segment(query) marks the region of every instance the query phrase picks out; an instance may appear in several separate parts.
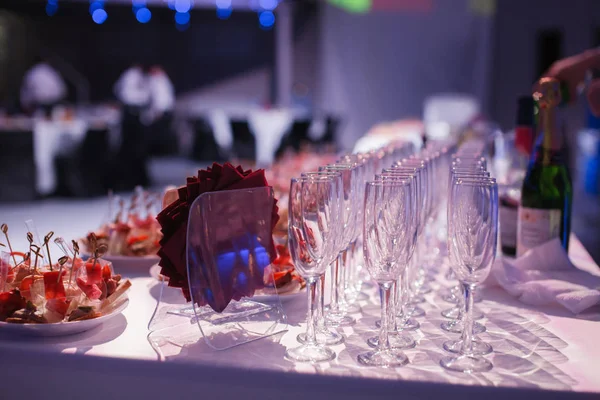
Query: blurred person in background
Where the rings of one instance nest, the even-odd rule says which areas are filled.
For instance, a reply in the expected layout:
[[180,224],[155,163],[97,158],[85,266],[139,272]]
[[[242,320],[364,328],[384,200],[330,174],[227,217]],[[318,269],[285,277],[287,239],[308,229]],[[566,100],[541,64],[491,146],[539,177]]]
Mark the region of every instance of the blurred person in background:
[[117,178],[115,185],[115,190],[129,190],[138,185],[147,186],[150,182],[147,168],[149,140],[147,127],[142,122],[143,114],[150,103],[150,94],[148,80],[144,73],[142,66],[138,64],[134,64],[124,71],[114,86],[113,90],[116,97],[123,106],[121,125],[121,142],[113,175]]
[[173,118],[172,114],[175,104],[175,93],[173,85],[168,75],[161,66],[153,66],[149,71],[147,78],[149,93],[149,105],[142,115],[142,122],[149,126],[150,144],[149,151],[151,155],[156,156],[172,155],[177,152],[178,146],[176,138],[172,131],[171,127]]
[[159,66],[153,66],[150,70],[147,78],[149,94],[149,100],[148,115],[152,122],[161,118],[166,114],[172,112],[175,102],[175,96],[173,84],[163,68]]
[[61,75],[45,60],[40,57],[32,68],[26,72],[21,88],[20,97],[22,107],[30,114],[38,109],[42,109],[47,117],[49,117],[53,107],[63,101],[67,94],[67,87]]
[[116,97],[125,107],[130,109],[131,112],[138,113],[144,108],[147,107],[150,101],[150,95],[148,81],[141,65],[137,64],[134,64],[124,71],[114,86],[114,93]]

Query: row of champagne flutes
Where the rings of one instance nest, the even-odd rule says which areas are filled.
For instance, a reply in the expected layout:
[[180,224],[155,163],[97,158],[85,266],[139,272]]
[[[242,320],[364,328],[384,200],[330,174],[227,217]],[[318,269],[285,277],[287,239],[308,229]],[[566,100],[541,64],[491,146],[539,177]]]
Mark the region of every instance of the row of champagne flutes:
[[426,232],[426,227],[432,224],[440,210],[441,198],[444,194],[443,180],[439,177],[446,166],[450,150],[444,147],[433,147],[423,151],[418,155],[395,162],[391,168],[383,169],[381,174],[376,175],[374,181],[367,183],[367,191],[364,202],[365,214],[370,216],[364,220],[364,256],[367,267],[373,279],[379,284],[381,297],[382,317],[379,336],[375,350],[360,354],[357,359],[361,364],[385,367],[395,367],[405,365],[409,360],[401,349],[415,347],[415,341],[403,331],[419,328],[419,324],[411,318],[417,308],[411,307],[410,296],[412,286],[415,299],[431,290],[427,285],[429,272],[425,268],[425,257],[430,241]]
[[[362,229],[364,192],[363,188],[367,180],[372,177],[385,166],[391,166],[395,160],[404,160],[404,164],[396,166],[398,173],[403,170],[420,173],[415,178],[424,192],[419,194],[421,204],[430,206],[433,202],[425,196],[430,181],[425,174],[433,171],[425,168],[422,160],[410,158],[413,152],[412,146],[391,146],[383,150],[367,154],[347,156],[343,157],[335,164],[322,167],[316,172],[303,174],[302,178],[291,181],[290,209],[295,211],[290,214],[290,246],[292,250],[299,249],[298,255],[305,253],[301,260],[307,261],[310,255],[308,249],[302,249],[305,239],[314,235],[314,228],[302,229],[302,219],[311,220],[310,212],[300,216],[301,209],[299,205],[307,193],[314,197],[322,197],[313,195],[311,191],[319,191],[318,186],[336,186],[336,181],[341,179],[342,193],[338,198],[342,199],[340,209],[330,206],[340,215],[335,237],[342,242],[333,246],[336,259],[332,272],[332,294],[329,312],[325,315],[323,311],[324,274],[320,275],[314,289],[315,310],[308,320],[315,322],[315,327],[309,326],[309,332],[298,339],[306,344],[287,356],[296,360],[312,361],[325,360],[333,357],[332,352],[316,349],[307,342],[307,337],[314,335],[317,342],[329,345],[339,343],[345,339],[331,327],[351,325],[356,321],[348,314],[361,310],[352,307],[359,296],[361,285],[361,270],[354,269],[363,263],[351,262],[363,257],[360,244]],[[402,300],[402,319],[400,325],[402,329],[418,329],[419,325],[410,315],[423,315],[424,311],[409,304],[408,287],[397,286],[402,290],[397,298]],[[327,221],[335,228],[335,213],[329,214],[330,218],[322,218],[320,222]],[[428,213],[423,213],[418,227],[422,227]],[[307,263],[298,265],[301,274],[306,269]],[[377,337],[368,341],[371,346],[377,346]],[[407,340],[405,347],[415,346],[413,340]],[[316,222],[317,214],[313,212],[312,220]],[[318,208],[312,203],[308,206],[314,209]],[[303,185],[305,190],[302,194],[299,190]],[[322,185],[316,185],[314,180],[319,181]],[[293,219],[301,223],[294,224]],[[321,264],[326,267],[327,262]]]
[[[360,267],[363,263],[357,262],[362,254],[363,203],[366,183],[384,166],[391,165],[393,161],[408,156],[414,152],[411,145],[394,145],[365,154],[344,155],[335,163],[319,167],[317,171],[303,173],[300,178],[291,179],[288,216],[288,236],[290,253],[297,269],[307,282],[309,305],[306,333],[297,337],[302,346],[288,351],[285,356],[292,360],[314,362],[332,360],[335,356],[334,352],[326,346],[342,343],[346,338],[335,328],[352,325],[356,322],[352,315],[360,311],[357,302],[361,294],[363,271]],[[328,309],[324,308],[325,272],[330,265],[331,295]]]
[[[361,364],[391,367],[405,365],[408,361],[401,349],[415,347],[415,341],[405,331],[419,329],[419,323],[412,317],[425,314],[418,306],[420,296],[428,291],[429,271],[422,267],[435,265],[431,258],[422,257],[429,251],[431,235],[426,234],[426,227],[433,225],[447,200],[449,223],[451,219],[452,196],[461,176],[460,186],[478,187],[473,182],[493,184],[470,172],[463,177],[460,167],[481,167],[480,150],[465,145],[457,155],[450,157],[452,150],[441,146],[427,149],[414,156],[408,146],[390,146],[385,149],[367,154],[342,157],[337,163],[320,168],[318,172],[307,173],[291,182],[289,213],[289,228],[290,252],[299,271],[307,280],[309,297],[309,309],[306,334],[299,337],[302,346],[287,351],[286,356],[293,360],[314,362],[330,360],[335,357],[334,351],[325,346],[343,342],[344,337],[333,328],[355,323],[350,315],[361,288],[361,272],[356,261],[361,252],[370,277],[380,286],[382,313],[379,336],[368,339],[368,344],[376,349],[358,356],[358,360]],[[331,303],[327,314],[323,308],[324,276],[327,266],[333,262]],[[459,361],[442,360],[442,365],[456,369],[465,354],[472,360],[476,358],[468,348],[454,345],[446,350],[463,352]],[[468,249],[465,257],[476,257],[478,250]],[[448,238],[454,237],[449,234],[455,225],[448,223]],[[452,255],[450,261],[463,260],[461,256]],[[467,318],[463,324],[465,330],[471,327]],[[471,344],[473,340],[471,333],[462,336],[468,336]]]

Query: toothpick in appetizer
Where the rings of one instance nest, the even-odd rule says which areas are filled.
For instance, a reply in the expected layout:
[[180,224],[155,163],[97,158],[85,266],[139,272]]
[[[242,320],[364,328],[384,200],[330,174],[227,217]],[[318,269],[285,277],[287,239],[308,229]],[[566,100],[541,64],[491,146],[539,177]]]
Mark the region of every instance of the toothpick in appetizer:
[[6,238],[7,243],[15,265],[17,264],[15,256],[9,239],[8,232],[8,227],[6,223],[3,223],[0,227]]
[[53,268],[50,253],[49,246],[49,242],[50,240],[54,234],[54,233],[55,232],[51,231],[44,237],[44,241],[43,245],[45,246],[48,258],[49,265],[50,267],[50,271],[53,271]]
[[64,265],[64,264],[68,262],[69,258],[68,256],[63,256],[58,259],[59,269],[58,279],[57,282],[62,278],[62,272]]

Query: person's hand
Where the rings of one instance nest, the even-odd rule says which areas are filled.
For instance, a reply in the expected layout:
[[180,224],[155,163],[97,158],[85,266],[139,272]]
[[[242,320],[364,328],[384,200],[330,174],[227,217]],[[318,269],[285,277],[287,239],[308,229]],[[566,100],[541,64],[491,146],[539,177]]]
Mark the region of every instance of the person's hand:
[[[546,77],[553,77],[567,84],[569,96],[569,102],[573,102],[577,99],[578,89],[580,85],[584,83],[588,71],[595,69],[600,69],[600,49],[592,49],[577,55],[557,61],[542,75]],[[587,97],[591,109],[594,114],[600,116],[600,79],[595,79],[588,88]]]

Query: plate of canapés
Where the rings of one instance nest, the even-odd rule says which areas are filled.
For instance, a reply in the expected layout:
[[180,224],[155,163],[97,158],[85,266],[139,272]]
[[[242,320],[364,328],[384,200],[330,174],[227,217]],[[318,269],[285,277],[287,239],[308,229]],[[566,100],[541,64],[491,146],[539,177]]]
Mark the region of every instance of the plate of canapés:
[[106,246],[106,253],[102,256],[105,260],[109,261],[121,268],[145,270],[160,261],[157,253],[160,247],[159,241],[162,237],[159,224],[156,218],[155,208],[158,202],[158,197],[137,187],[136,191],[128,203],[117,196],[109,195],[109,218],[100,227],[90,232],[83,238],[78,239],[85,256],[91,255],[90,242],[91,235],[95,236],[96,244]]
[[131,282],[115,272],[111,262],[102,257],[106,250],[106,245],[90,243],[91,255],[86,261],[79,256],[79,245],[75,240],[69,245],[61,236],[54,239],[62,254],[52,250],[50,245],[53,232],[48,233],[40,244],[31,233],[27,233],[29,248],[24,251],[15,251],[10,245],[7,225],[3,224],[1,228],[9,246],[3,244],[0,262],[0,332],[10,332],[20,334],[42,336],[52,336],[65,335],[83,332],[94,328],[121,314],[128,304],[127,290],[131,287]]

